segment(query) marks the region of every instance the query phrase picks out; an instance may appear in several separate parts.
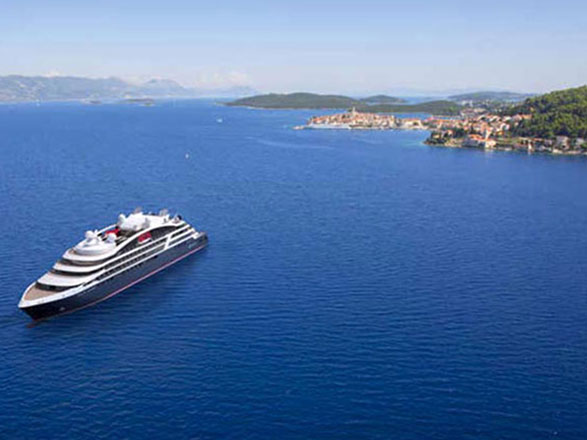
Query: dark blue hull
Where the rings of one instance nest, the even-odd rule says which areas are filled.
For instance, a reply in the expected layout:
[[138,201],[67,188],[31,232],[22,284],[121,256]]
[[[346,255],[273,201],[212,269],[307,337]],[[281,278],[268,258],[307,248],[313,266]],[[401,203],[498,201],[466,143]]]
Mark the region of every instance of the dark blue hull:
[[69,313],[82,308],[90,306],[106,299],[118,293],[180,260],[204,248],[209,241],[205,234],[196,239],[192,239],[173,247],[158,255],[152,257],[135,267],[79,293],[66,298],[49,303],[47,303],[21,309],[35,320],[43,319],[62,314]]

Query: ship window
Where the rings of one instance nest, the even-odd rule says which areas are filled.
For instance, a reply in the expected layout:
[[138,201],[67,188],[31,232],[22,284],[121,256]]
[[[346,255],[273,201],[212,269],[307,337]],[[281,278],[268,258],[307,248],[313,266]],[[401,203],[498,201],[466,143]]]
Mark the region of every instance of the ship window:
[[[158,252],[163,248],[163,243],[154,243],[156,244],[148,246],[153,249],[151,249],[147,252],[142,252],[137,256],[126,261],[122,263],[116,261],[116,265],[96,279],[98,280],[102,280],[114,274],[121,273],[133,267],[137,267],[142,264],[151,257]],[[141,250],[147,249],[147,245],[146,247]]]
[[192,228],[190,227],[186,228],[180,227],[179,229],[172,233],[171,237],[173,238],[178,236],[189,231]]
[[81,266],[91,266],[103,263],[107,261],[108,259],[97,260],[93,261],[86,262],[82,261],[76,261],[64,258],[61,258],[59,261],[60,263],[68,265]]
[[77,277],[89,275],[97,272],[101,269],[98,269],[86,272],[79,273],[75,273],[54,269],[53,268],[49,271],[52,273],[64,276]]
[[36,287],[42,290],[50,291],[55,292],[60,292],[71,288],[71,286],[56,286],[48,285],[37,282]]

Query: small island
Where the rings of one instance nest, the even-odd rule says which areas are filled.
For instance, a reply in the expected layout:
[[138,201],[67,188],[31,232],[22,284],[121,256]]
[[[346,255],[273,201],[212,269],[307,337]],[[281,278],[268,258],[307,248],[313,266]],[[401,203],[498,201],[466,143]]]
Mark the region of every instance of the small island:
[[404,99],[383,95],[378,95],[361,98],[352,98],[341,95],[323,95],[308,93],[292,93],[290,94],[274,94],[258,95],[239,99],[225,104],[229,106],[240,106],[263,109],[342,109],[355,108],[358,112],[367,113],[425,113],[437,115],[452,116],[459,115],[464,106],[452,101],[443,100],[428,101],[409,105]]
[[229,106],[240,106],[264,109],[343,109],[353,107],[365,107],[373,105],[387,105],[404,103],[404,99],[383,95],[378,95],[358,99],[340,95],[325,95],[310,93],[301,93],[279,94],[272,93],[272,94],[257,95],[239,99],[226,103]]
[[122,101],[122,103],[129,104],[133,104],[145,106],[154,106],[155,104],[155,100],[151,98],[127,98]]

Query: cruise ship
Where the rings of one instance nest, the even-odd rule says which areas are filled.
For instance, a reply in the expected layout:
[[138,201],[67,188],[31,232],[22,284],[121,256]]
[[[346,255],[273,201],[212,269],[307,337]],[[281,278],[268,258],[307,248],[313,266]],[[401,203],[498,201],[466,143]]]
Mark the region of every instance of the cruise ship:
[[139,207],[133,213],[127,216],[120,214],[116,223],[99,230],[87,231],[83,240],[73,247],[67,250],[51,269],[26,289],[19,303],[19,308],[36,320],[71,312],[97,303],[118,293],[180,260],[204,248],[209,241],[206,233],[195,229],[178,215],[170,216],[166,209],[157,213],[143,213]]

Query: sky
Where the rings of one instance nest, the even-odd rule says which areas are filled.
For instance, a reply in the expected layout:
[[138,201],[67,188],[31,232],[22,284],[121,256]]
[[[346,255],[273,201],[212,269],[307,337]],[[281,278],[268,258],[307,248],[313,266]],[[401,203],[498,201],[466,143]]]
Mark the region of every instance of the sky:
[[153,78],[171,78],[184,85],[208,89],[245,85],[266,92],[304,91],[354,94],[375,93],[422,94],[477,90],[507,90],[525,92],[542,92],[587,84],[587,0],[497,0],[489,1],[435,0],[387,1],[365,0],[292,0],[288,1],[226,0],[103,0],[99,1],[29,0],[0,0],[0,75],[63,75],[97,77],[114,76],[137,82]]

